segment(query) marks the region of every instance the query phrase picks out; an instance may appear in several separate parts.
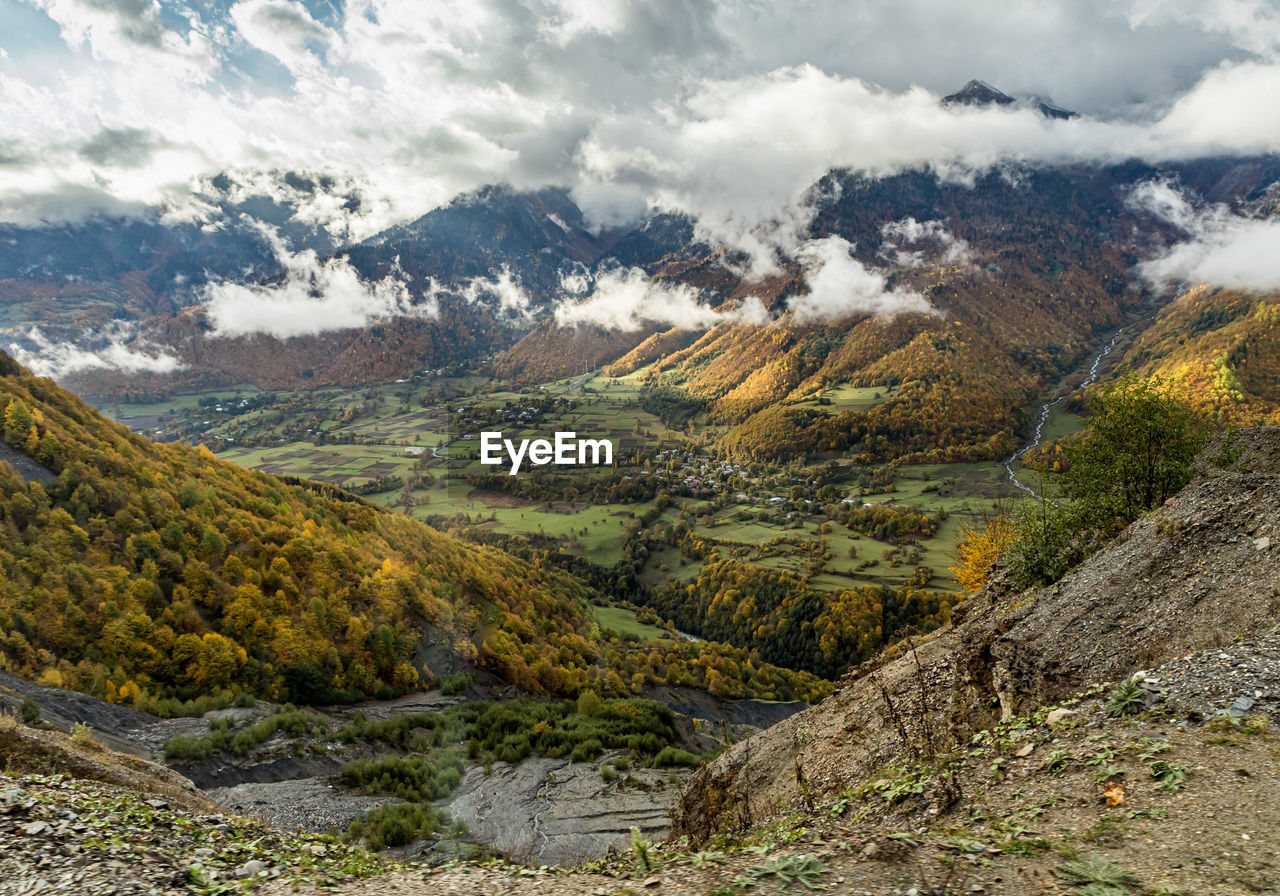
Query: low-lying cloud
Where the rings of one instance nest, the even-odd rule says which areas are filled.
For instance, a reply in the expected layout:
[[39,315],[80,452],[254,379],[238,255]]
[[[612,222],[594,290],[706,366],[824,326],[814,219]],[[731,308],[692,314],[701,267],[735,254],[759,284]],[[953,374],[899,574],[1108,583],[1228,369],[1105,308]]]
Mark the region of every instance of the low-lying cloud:
[[112,370],[130,374],[147,373],[169,373],[183,368],[182,362],[168,350],[137,335],[133,323],[114,321],[97,334],[85,333],[81,344],[51,339],[35,326],[25,336],[24,342],[33,347],[13,342],[8,349],[16,359],[38,375],[59,379],[73,373],[89,370]]
[[[564,296],[555,309],[556,322],[565,327],[586,324],[624,331],[635,331],[650,323],[699,331],[723,323],[763,325],[771,321],[771,315],[758,298],[752,296],[733,306],[711,306],[712,297],[687,284],[651,280],[643,270],[635,267],[608,271],[596,276],[593,286],[581,273],[564,277],[562,283]],[[908,312],[935,313],[925,298],[913,290],[890,286],[884,273],[866,267],[853,256],[853,245],[838,235],[801,243],[794,256],[804,274],[807,291],[788,299],[788,309],[798,322],[832,321],[853,315],[867,314],[889,317]],[[588,291],[586,300],[578,298]]]
[[867,314],[890,317],[906,312],[933,313],[934,309],[923,296],[913,290],[890,287],[884,274],[866,267],[852,255],[853,245],[842,237],[834,235],[804,243],[796,254],[804,272],[809,292],[789,299],[789,306],[799,321],[830,321],[856,314]]
[[[499,315],[507,317],[527,317],[531,314],[529,293],[523,288],[518,277],[504,264],[495,275],[488,277],[480,277],[472,279],[464,286],[454,291],[461,299],[469,304],[486,304],[495,306]],[[432,281],[429,291],[434,295],[450,292]]]
[[403,316],[435,317],[439,306],[430,294],[415,304],[404,280],[397,273],[375,281],[364,280],[344,256],[322,259],[312,250],[289,252],[277,237],[271,237],[284,272],[282,280],[266,283],[215,282],[204,287],[202,293],[205,313],[215,338],[267,335],[283,339],[357,328]]
[[1134,205],[1152,213],[1181,230],[1188,238],[1171,246],[1155,257],[1139,264],[1138,271],[1143,278],[1159,288],[1170,288],[1184,282],[1203,283],[1230,289],[1265,292],[1280,291],[1280,219],[1246,218],[1232,213],[1224,206],[1218,205],[1197,209],[1168,182],[1150,182],[1139,186],[1130,197]]
[[586,284],[579,275],[569,275],[562,284],[566,295],[555,309],[555,320],[562,326],[592,325],[631,333],[647,325],[662,325],[693,330],[705,329],[723,322],[763,324],[768,321],[768,314],[758,299],[749,299],[733,309],[718,309],[704,303],[701,291],[687,284],[669,283],[653,280],[641,269],[635,267],[609,271],[597,276],[587,300],[577,301]]
[[917,221],[913,216],[883,225],[881,232],[884,241],[881,247],[880,254],[892,260],[894,264],[902,267],[921,268],[932,262],[946,266],[966,266],[970,263],[971,253],[967,242],[954,236],[944,221],[937,220]]

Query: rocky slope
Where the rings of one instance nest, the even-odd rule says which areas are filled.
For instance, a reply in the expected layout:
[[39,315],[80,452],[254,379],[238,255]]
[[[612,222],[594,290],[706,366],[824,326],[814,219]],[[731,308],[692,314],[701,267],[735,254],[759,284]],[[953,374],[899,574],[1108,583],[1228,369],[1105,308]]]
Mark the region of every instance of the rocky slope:
[[696,774],[676,813],[676,830],[700,841],[720,831],[743,827],[820,795],[837,793],[911,750],[944,751],[1000,720],[1066,698],[1094,682],[1116,680],[1202,650],[1226,647],[1237,639],[1273,629],[1280,602],[1280,428],[1256,428],[1213,443],[1201,456],[1197,478],[1173,501],[1129,527],[1116,542],[1048,589],[1022,594],[1007,593],[997,583],[954,613],[955,621],[926,642],[896,651],[853,672],[833,697],[743,743]]
[[[111,751],[56,735],[33,733],[0,718],[0,752],[9,770],[0,779],[0,894],[43,892],[148,893],[219,892],[385,894],[589,896],[644,893],[759,894],[817,889],[856,896],[922,896],[1056,894],[1063,896],[1209,893],[1222,896],[1275,892],[1280,851],[1280,740],[1261,716],[1237,710],[1239,690],[1280,694],[1280,637],[1273,635],[1180,658],[1145,678],[1146,713],[1116,717],[1102,694],[1005,721],[949,753],[917,758],[905,755],[829,798],[811,794],[783,813],[706,844],[677,841],[619,855],[573,870],[488,861],[432,867],[399,864],[317,835],[283,835],[245,818],[209,812],[178,793],[148,794],[164,782],[154,775],[121,785],[94,782],[115,759]],[[14,761],[33,736],[53,742],[43,763]],[[50,776],[73,750],[82,756],[74,772],[89,781]],[[1225,705],[1228,712],[1204,725],[1202,714]]]

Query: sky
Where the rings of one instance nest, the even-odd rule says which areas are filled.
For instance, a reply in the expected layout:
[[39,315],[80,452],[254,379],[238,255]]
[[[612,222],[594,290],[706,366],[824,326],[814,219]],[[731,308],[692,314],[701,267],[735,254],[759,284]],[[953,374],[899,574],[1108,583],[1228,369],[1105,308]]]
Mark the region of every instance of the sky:
[[[813,0],[200,0],[0,0],[0,221],[27,223],[158,209],[175,219],[208,216],[208,178],[229,171],[242,191],[287,195],[305,218],[362,238],[485,183],[570,185],[594,224],[620,223],[655,208],[693,211],[711,236],[744,244],[787,241],[788,208],[829,166],[840,165],[876,172],[923,164],[959,171],[1005,159],[1128,156],[1171,158],[1215,152],[1260,152],[1280,144],[1280,0],[1015,0],[818,2]],[[944,109],[937,98],[978,77],[1017,97],[1040,96],[1086,114],[1073,122],[1046,122],[1030,109]],[[280,179],[283,171],[329,174],[343,189],[301,197]],[[364,199],[354,211],[344,197],[353,191]]]
[[[877,175],[926,166],[953,180],[1008,162],[1160,160],[1280,151],[1280,0],[518,0],[0,0],[0,224],[35,225],[109,215],[149,215],[218,227],[219,205],[261,195],[289,206],[299,220],[353,241],[419,216],[484,183],[568,187],[593,228],[633,223],[658,210],[689,213],[701,238],[745,252],[748,276],[771,273],[784,256],[802,265],[811,290],[794,308],[804,318],[931,309],[920,295],[889,289],[882,271],[860,265],[842,240],[807,238],[812,185],[833,166]],[[435,310],[440,293],[411,297],[400,278],[366,284],[342,258],[325,259],[279,242],[282,283],[214,283],[202,293],[215,335],[300,335]],[[1137,272],[1162,289],[1197,276],[1232,285],[1280,288],[1280,221],[1248,222],[1219,210],[1193,209],[1172,185],[1155,185],[1134,199],[1182,228],[1188,239]],[[568,282],[555,314],[562,323],[605,323],[633,329],[646,319],[699,327],[720,319],[759,320],[758,306],[709,311],[702,296],[650,283],[637,271],[616,271],[589,284],[590,297]],[[914,264],[925,244],[964,261],[965,251],[938,222],[887,222],[882,254],[895,264]],[[528,298],[509,272],[495,271],[462,289],[462,300],[495,302],[506,316],[526,314]],[[975,77],[1021,100],[1009,107],[946,106],[940,100]],[[1041,98],[1082,113],[1069,121],[1045,119],[1027,100]],[[119,331],[111,366],[152,363],[157,356],[124,354],[131,333]]]

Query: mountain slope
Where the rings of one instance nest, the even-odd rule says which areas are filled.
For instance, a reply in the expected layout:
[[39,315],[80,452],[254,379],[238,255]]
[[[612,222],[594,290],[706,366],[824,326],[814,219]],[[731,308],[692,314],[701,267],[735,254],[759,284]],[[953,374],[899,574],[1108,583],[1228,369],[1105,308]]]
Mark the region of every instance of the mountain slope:
[[207,450],[155,444],[106,420],[73,396],[0,355],[0,413],[5,441],[49,471],[29,480],[0,462],[0,667],[146,709],[176,709],[175,700],[247,692],[278,700],[329,701],[406,692],[442,675],[473,667],[527,691],[559,694],[632,692],[649,683],[703,686],[711,669],[749,668],[749,692],[780,697],[821,693],[822,684],[810,676],[751,666],[747,652],[668,642],[633,649],[605,639],[587,608],[588,587],[563,572],[523,562],[493,548],[471,546],[397,513],[380,510],[328,486],[280,479],[217,460]]
[[1112,546],[1097,554],[1050,588],[1017,595],[995,584],[953,612],[953,623],[913,650],[896,649],[850,674],[832,698],[737,746],[696,774],[676,812],[676,830],[699,840],[842,790],[911,752],[923,739],[940,755],[1001,720],[1068,697],[1095,682],[1118,679],[1198,651],[1227,646],[1237,639],[1274,630],[1280,607],[1280,566],[1273,558],[1280,545],[1280,428],[1243,430],[1226,443],[1221,438],[1202,453],[1198,476],[1175,500],[1129,527]]

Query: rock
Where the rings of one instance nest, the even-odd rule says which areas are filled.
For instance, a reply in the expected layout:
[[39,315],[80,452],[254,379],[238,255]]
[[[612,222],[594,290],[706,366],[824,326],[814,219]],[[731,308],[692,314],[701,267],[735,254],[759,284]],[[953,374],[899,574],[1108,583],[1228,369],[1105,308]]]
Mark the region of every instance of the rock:
[[655,876],[646,879],[642,885],[645,888],[651,888],[661,886],[663,882],[662,878]]
[[1246,696],[1240,696],[1227,710],[1227,715],[1234,717],[1239,717],[1249,712],[1254,706],[1256,702],[1253,698]]
[[1258,550],[1265,550],[1269,548],[1270,544],[1270,540],[1269,536],[1263,536],[1254,540],[1253,543],[1254,548]]
[[49,823],[42,821],[37,821],[25,825],[22,829],[24,834],[28,836],[40,836],[50,833],[53,829]]
[[235,870],[235,876],[241,879],[254,877],[267,870],[267,866],[261,860],[251,860]]
[[214,850],[206,847],[201,847],[194,850],[194,855],[198,858],[208,858],[214,856]]
[[1046,721],[1051,727],[1056,725],[1073,716],[1078,715],[1077,711],[1063,708],[1059,708],[1053,710],[1047,714]]
[[147,805],[156,810],[163,810],[169,808],[169,803],[166,801],[158,799],[149,799],[145,801]]
[[1023,758],[1031,754],[1034,749],[1034,744],[1029,743],[1025,744],[1016,751],[1015,756],[1019,758]]

